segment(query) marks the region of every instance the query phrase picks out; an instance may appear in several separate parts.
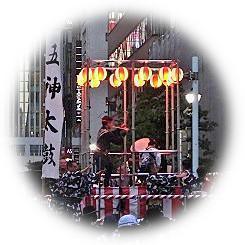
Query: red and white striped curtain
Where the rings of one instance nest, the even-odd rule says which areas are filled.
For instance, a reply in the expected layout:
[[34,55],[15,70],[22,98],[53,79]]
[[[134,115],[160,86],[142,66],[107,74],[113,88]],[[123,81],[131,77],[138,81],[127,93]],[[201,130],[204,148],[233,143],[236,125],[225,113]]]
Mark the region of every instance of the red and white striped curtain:
[[[129,199],[125,198],[124,200],[125,204],[125,208],[122,214],[134,214],[138,218],[144,218],[147,208],[146,199],[137,199],[137,197],[134,199]],[[175,199],[162,199],[163,212],[164,216],[170,218],[174,218],[178,210],[182,204],[181,200]],[[107,199],[100,199],[100,217],[103,218],[116,212],[116,209],[119,203],[118,199],[111,198]],[[147,195],[146,187],[142,186],[134,187],[122,187],[122,191],[121,195]],[[88,206],[94,206],[99,213],[99,199],[95,199],[91,196],[86,196],[81,202],[81,208]],[[119,187],[105,187],[107,188],[102,187],[100,195],[119,195]],[[97,187],[92,189],[92,195],[99,195],[99,188]]]

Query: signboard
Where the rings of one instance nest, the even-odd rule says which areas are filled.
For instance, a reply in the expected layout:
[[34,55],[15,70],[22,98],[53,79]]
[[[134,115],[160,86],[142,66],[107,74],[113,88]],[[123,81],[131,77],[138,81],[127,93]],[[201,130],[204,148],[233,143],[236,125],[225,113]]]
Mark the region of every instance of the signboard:
[[45,99],[45,139],[43,149],[43,159],[42,174],[42,178],[50,178],[59,179],[59,166],[60,152],[62,132],[63,120],[64,116],[62,98],[62,88],[61,69],[62,65],[61,62],[60,33],[56,32],[51,38],[46,41],[45,73],[46,96]]
[[81,114],[82,108],[81,93],[81,88],[78,84],[77,86],[76,91],[76,121],[77,123],[81,123]]

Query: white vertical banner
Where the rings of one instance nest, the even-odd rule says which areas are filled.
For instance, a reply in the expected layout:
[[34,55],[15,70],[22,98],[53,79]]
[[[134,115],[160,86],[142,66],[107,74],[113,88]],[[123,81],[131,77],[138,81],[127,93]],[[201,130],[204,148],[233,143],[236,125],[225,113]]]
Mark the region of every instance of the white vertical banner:
[[57,30],[57,33],[53,33],[52,37],[47,39],[46,42],[45,70],[46,95],[45,102],[45,139],[43,151],[43,159],[42,174],[42,178],[50,178],[59,179],[59,163],[61,142],[63,121],[64,116],[63,114],[62,91],[63,93],[62,84],[62,78],[61,71],[62,66],[61,49],[60,45],[61,43],[60,34]]

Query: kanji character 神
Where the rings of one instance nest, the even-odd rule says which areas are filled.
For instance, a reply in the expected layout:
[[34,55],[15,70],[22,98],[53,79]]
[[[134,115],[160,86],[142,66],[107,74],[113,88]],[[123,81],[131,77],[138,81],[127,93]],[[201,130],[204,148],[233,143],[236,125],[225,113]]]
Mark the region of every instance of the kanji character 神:
[[[60,93],[61,89],[61,85],[58,81],[57,83],[57,77],[55,77],[53,78],[54,82],[55,83],[51,84],[47,82],[46,85],[46,91],[48,88],[48,92],[51,93],[51,99],[54,99],[56,94],[56,93]],[[51,81],[51,77],[47,76],[47,80],[50,81]]]

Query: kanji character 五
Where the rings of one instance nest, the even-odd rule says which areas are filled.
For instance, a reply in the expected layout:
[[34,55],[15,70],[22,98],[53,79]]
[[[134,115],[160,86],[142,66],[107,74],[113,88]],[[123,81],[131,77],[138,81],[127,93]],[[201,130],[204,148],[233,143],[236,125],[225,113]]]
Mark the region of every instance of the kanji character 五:
[[53,51],[54,52],[48,55],[51,56],[51,59],[45,63],[48,65],[53,64],[57,64],[59,67],[59,61],[57,60],[58,56],[57,51],[56,53],[57,44],[55,43],[52,45]]

